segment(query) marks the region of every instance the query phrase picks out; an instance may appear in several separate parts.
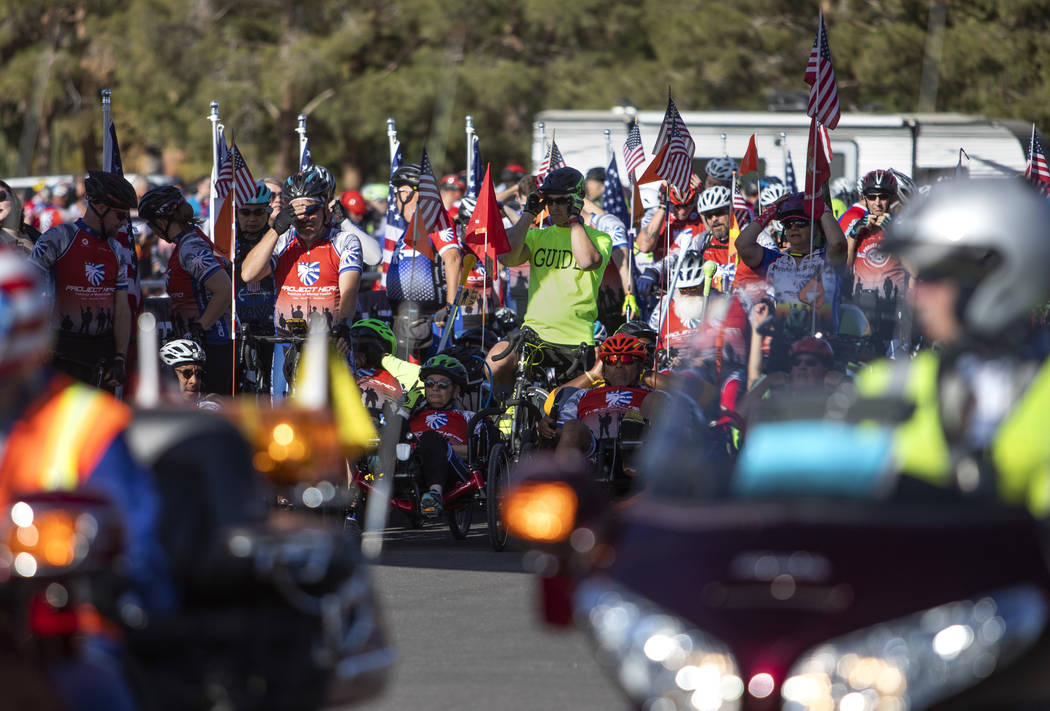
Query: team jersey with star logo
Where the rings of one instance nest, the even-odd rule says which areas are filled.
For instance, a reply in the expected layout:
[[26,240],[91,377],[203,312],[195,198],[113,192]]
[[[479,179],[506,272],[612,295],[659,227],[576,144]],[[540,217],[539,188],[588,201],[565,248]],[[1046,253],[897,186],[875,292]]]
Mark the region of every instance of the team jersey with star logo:
[[316,240],[309,246],[298,236],[293,228],[278,238],[270,263],[277,292],[274,315],[275,325],[279,333],[287,333],[286,323],[288,319],[309,319],[314,312],[323,315],[330,325],[338,318],[340,303],[339,276],[348,271],[362,271],[361,244],[353,234],[330,228],[328,234]]
[[[171,301],[171,317],[177,333],[184,333],[201,317],[212,297],[205,284],[210,277],[222,270],[223,266],[206,236],[198,228],[175,237],[175,247],[169,260],[166,288]],[[230,315],[228,311],[205,334],[207,342],[211,344],[225,343],[231,340]]]
[[54,315],[62,332],[91,337],[112,337],[114,292],[127,290],[127,255],[114,238],[106,238],[86,225],[81,219],[51,229],[40,236],[30,256],[30,261],[48,274],[54,299]]
[[578,420],[584,423],[597,439],[609,439],[618,437],[620,424],[626,416],[641,417],[642,404],[653,391],[644,387],[616,387],[606,386],[579,390],[571,395],[561,407],[559,414],[559,423],[563,424],[571,420]]
[[[427,431],[435,430],[453,445],[465,445],[469,442],[467,430],[469,422],[473,417],[475,413],[471,411],[451,409],[431,409],[427,408],[420,411],[413,415],[409,422],[409,426],[414,435],[418,436]],[[481,425],[479,422],[475,429],[480,429]]]

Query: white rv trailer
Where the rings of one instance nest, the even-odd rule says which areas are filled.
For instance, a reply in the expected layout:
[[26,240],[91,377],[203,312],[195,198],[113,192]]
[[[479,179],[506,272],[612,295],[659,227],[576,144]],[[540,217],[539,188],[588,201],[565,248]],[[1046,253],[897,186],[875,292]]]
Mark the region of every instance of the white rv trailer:
[[[938,174],[955,169],[962,148],[969,157],[962,160],[972,175],[996,176],[1015,175],[1024,172],[1026,158],[1018,122],[947,113],[899,114],[843,113],[836,129],[830,132],[832,152],[832,177],[858,178],[873,169],[893,167],[922,181],[931,181]],[[790,154],[800,189],[803,182],[810,118],[801,112],[684,112],[682,116],[696,145],[694,169],[701,177],[706,160],[727,153],[739,162],[751,135],[755,133],[761,174],[784,177],[787,150]],[[594,166],[609,165],[604,129],[609,129],[612,152],[617,156],[621,179],[627,180],[621,152],[630,116],[621,107],[607,111],[547,110],[535,115],[531,158],[536,167],[543,161],[545,142],[554,137],[567,163],[583,172]],[[640,111],[634,115],[638,122],[646,157],[650,159],[664,112]]]

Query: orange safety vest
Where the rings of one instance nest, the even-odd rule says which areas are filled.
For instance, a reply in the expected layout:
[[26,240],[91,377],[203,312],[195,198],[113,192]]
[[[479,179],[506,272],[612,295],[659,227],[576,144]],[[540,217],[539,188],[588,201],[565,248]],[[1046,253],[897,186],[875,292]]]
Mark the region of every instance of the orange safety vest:
[[104,392],[61,376],[55,376],[49,384],[46,392],[31,404],[9,433],[0,456],[0,505],[7,505],[12,497],[20,493],[48,490],[71,490],[85,482],[111,443],[127,426],[131,418],[130,409]]

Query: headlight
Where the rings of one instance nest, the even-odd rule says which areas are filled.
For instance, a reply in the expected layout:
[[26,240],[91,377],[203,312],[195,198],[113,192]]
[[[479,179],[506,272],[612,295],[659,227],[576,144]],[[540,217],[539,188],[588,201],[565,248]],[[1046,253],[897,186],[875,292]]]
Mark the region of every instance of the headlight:
[[977,599],[951,603],[836,638],[807,652],[793,667],[782,685],[783,709],[793,711],[886,711],[921,709],[968,688],[991,674],[999,666],[1010,662],[1035,642],[1046,624],[1047,608],[1042,591],[1028,585],[998,591]]
[[576,592],[576,614],[592,635],[597,646],[599,663],[613,671],[621,687],[632,700],[648,711],[731,711],[739,709],[744,687],[736,662],[726,645],[708,634],[694,628],[639,596],[606,581],[588,580]]

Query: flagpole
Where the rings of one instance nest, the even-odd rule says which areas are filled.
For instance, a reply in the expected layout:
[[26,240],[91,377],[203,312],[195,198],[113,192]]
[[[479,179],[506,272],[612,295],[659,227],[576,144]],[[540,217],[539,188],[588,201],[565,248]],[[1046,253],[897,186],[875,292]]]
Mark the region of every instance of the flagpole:
[[787,159],[788,151],[786,141],[786,132],[780,132],[779,135],[782,152],[782,165],[783,163],[782,173],[784,176],[785,187],[787,182]]
[[[666,298],[662,307],[659,328],[657,332],[659,337],[665,341],[663,331],[665,325],[671,299],[673,295],[671,290],[676,282],[681,261],[680,257],[677,261],[673,280],[670,273],[665,270],[665,274]],[[671,255],[670,242],[671,223],[670,218],[671,211],[670,206],[670,191],[672,186],[668,180],[665,192],[665,202],[664,206],[665,214],[665,258]]]
[[304,148],[307,142],[307,133],[306,122],[307,118],[305,114],[299,114],[297,118],[297,126],[295,130],[299,138],[299,154],[300,170],[302,163],[302,159]]
[[[468,179],[468,188],[469,190],[470,178],[473,172],[473,138],[474,134],[473,119],[473,115],[465,115],[465,122],[466,146],[466,167]],[[474,183],[477,185],[478,177],[474,174]]]
[[113,149],[111,136],[109,128],[111,120],[111,90],[107,88],[101,90],[102,124],[103,140],[102,163],[102,169],[107,171],[112,162],[112,151]]
[[219,119],[219,102],[214,100],[210,102],[210,109],[208,119],[212,125],[212,151],[213,155],[212,168],[212,176],[209,197],[208,224],[209,236],[214,244],[217,195],[216,182],[218,175],[218,151]]
[[608,165],[611,161],[613,154],[613,150],[611,144],[611,131],[608,129],[604,129],[604,135],[606,151],[606,157],[605,164]]
[[727,133],[721,133],[720,136],[722,144],[723,150],[723,155],[728,157],[727,144]]
[[1034,143],[1036,127],[1033,122],[1032,127],[1028,157],[1028,164],[1026,167],[1026,180],[1033,183],[1032,176],[1033,170],[1032,170],[1034,151]]

